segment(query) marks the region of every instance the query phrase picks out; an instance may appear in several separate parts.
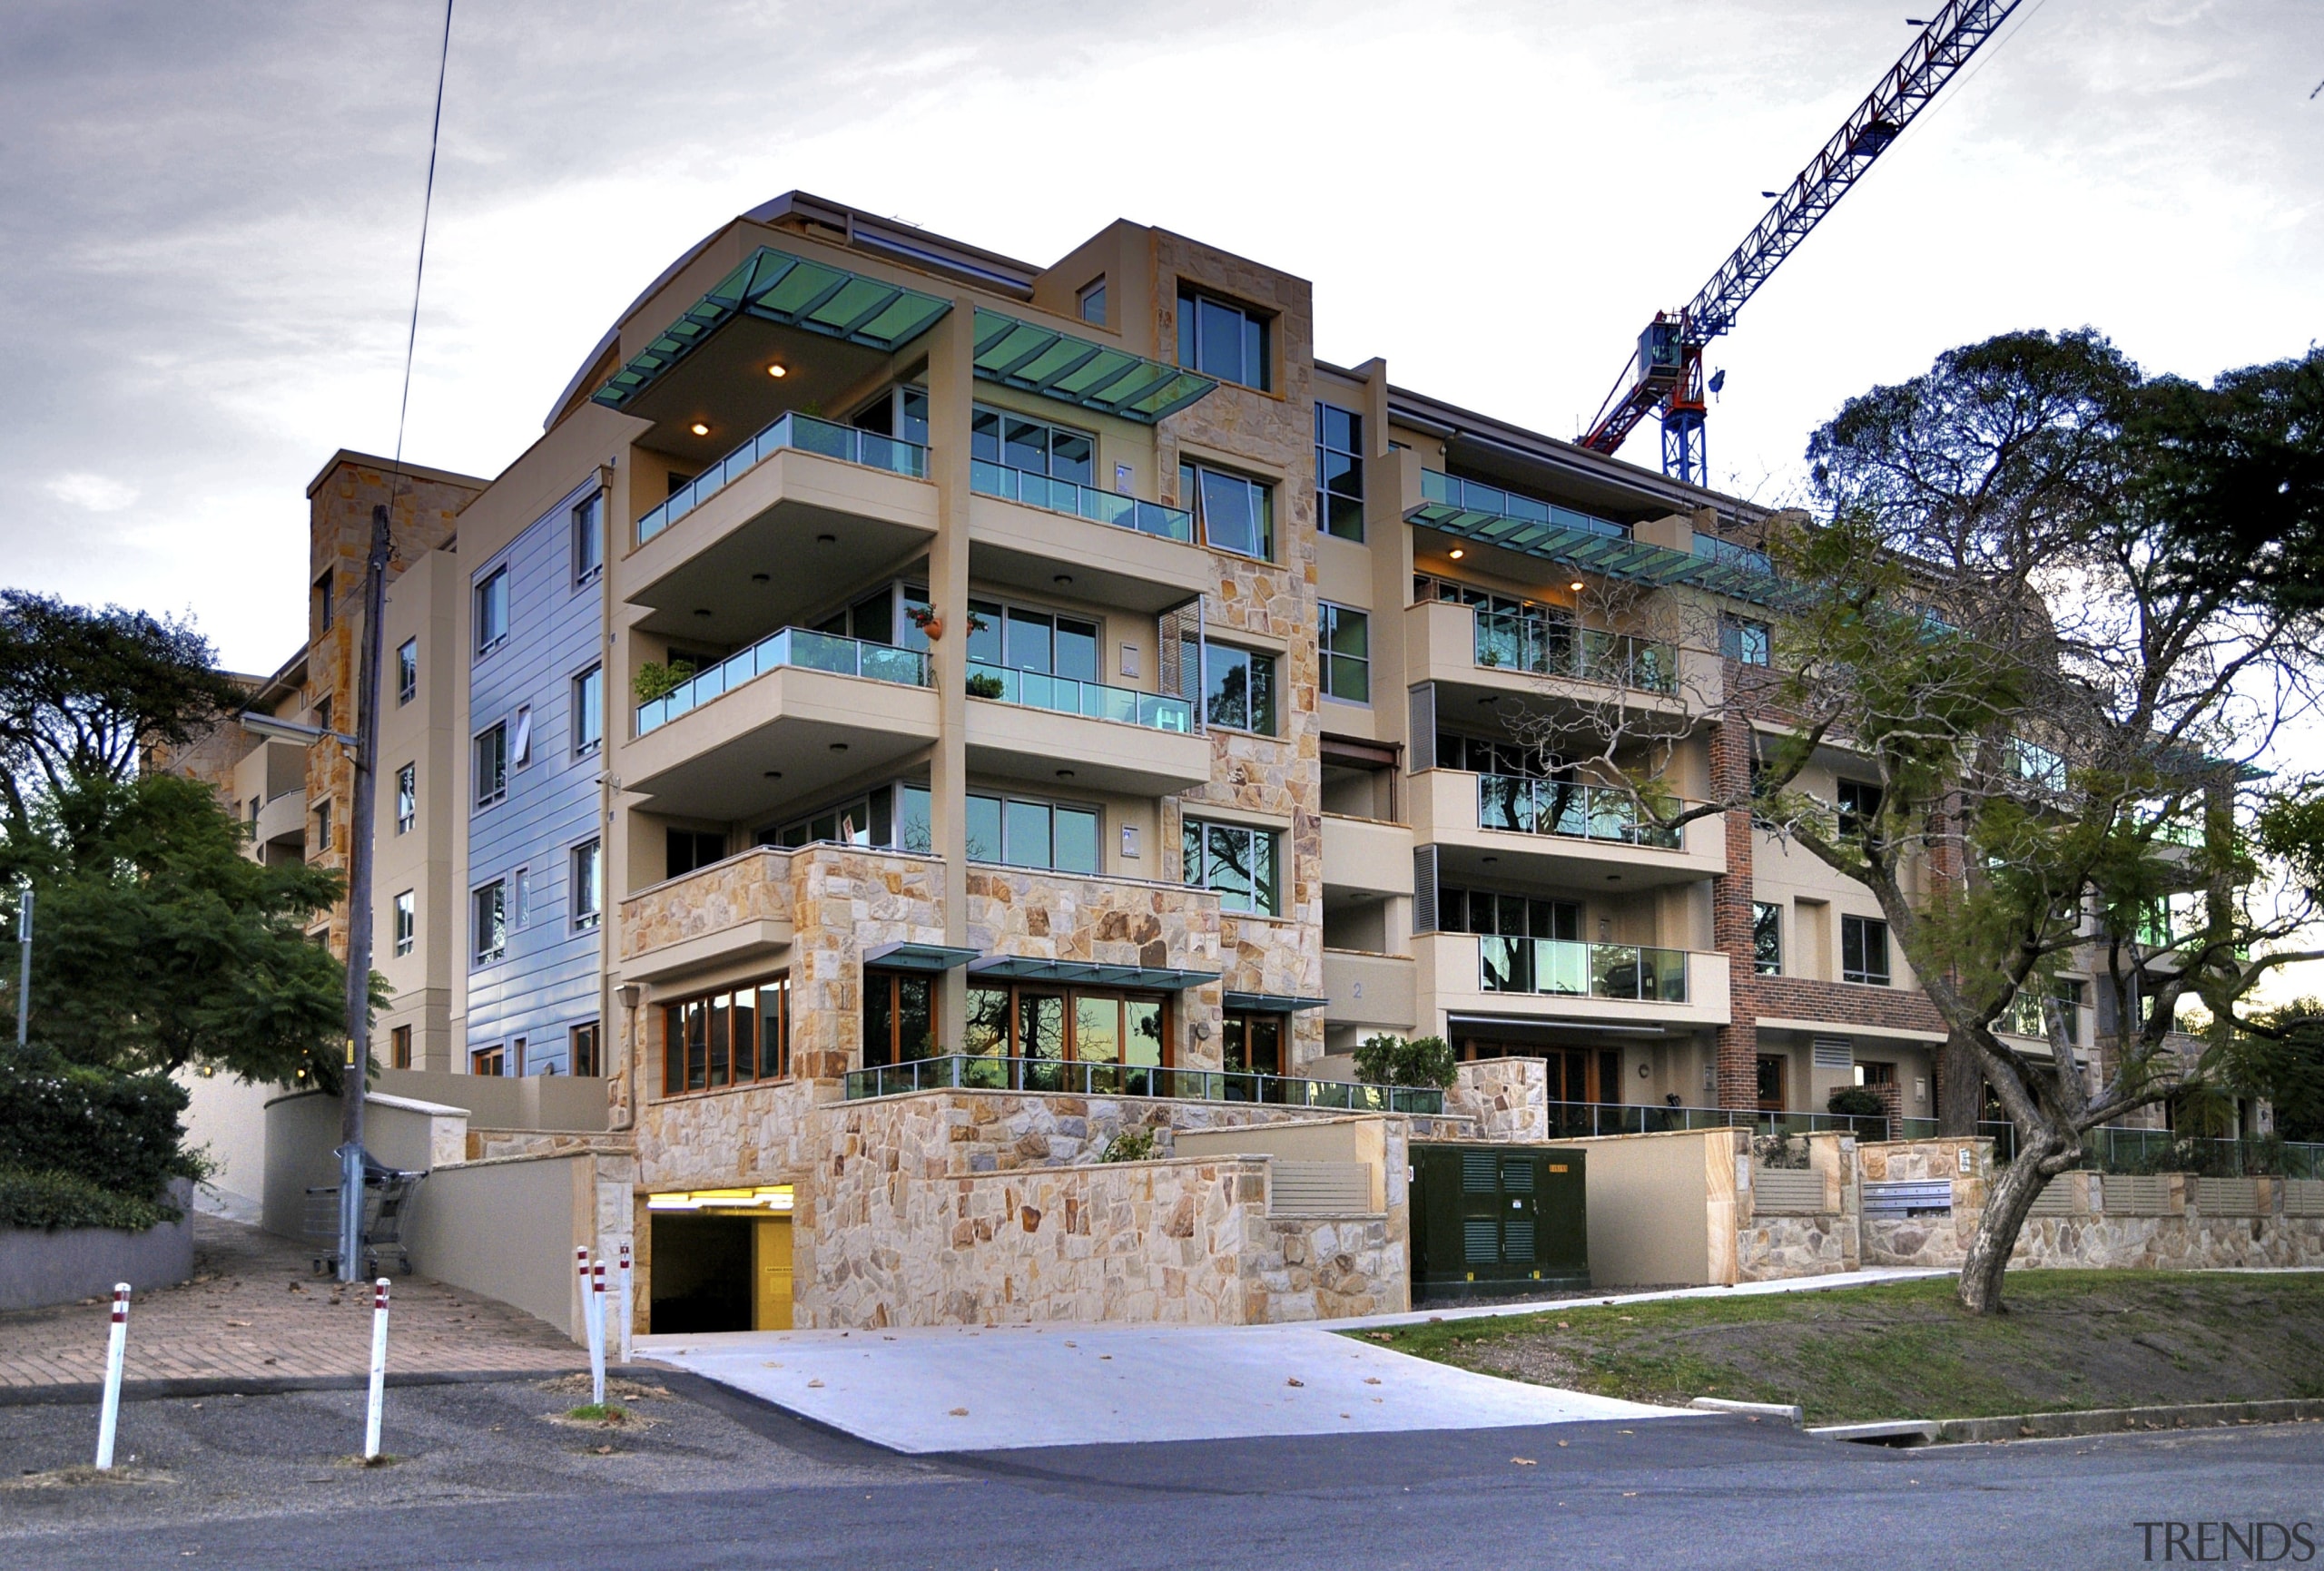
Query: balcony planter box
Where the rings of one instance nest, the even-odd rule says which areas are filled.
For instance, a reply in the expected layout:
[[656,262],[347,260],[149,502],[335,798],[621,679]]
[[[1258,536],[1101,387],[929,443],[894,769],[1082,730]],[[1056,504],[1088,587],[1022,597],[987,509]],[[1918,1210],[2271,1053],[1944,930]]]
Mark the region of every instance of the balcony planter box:
[[192,1277],[193,1254],[192,1183],[182,1179],[171,1183],[167,1202],[181,1212],[180,1220],[139,1232],[103,1228],[54,1229],[0,1228],[0,1311],[43,1307],[110,1296],[116,1282],[127,1281],[139,1290],[183,1281]]

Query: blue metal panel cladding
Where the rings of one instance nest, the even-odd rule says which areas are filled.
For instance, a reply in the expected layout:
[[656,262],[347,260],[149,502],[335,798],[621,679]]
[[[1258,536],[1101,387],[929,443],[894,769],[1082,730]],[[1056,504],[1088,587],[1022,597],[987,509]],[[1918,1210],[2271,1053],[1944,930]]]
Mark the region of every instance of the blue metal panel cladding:
[[[478,653],[471,604],[468,817],[468,883],[461,908],[463,958],[468,968],[466,1032],[468,1050],[502,1046],[505,1073],[566,1072],[570,1028],[598,1017],[601,964],[598,928],[576,928],[572,872],[576,848],[603,833],[598,819],[601,751],[576,752],[576,679],[604,658],[602,586],[575,583],[572,510],[596,493],[594,477],[521,533],[507,547],[471,570],[472,597],[505,569],[506,636],[495,649]],[[478,806],[475,737],[505,724],[508,740],[505,797],[490,805]],[[504,889],[507,931],[501,957],[479,961],[476,891],[497,881]],[[521,1070],[514,1043],[525,1042]]]

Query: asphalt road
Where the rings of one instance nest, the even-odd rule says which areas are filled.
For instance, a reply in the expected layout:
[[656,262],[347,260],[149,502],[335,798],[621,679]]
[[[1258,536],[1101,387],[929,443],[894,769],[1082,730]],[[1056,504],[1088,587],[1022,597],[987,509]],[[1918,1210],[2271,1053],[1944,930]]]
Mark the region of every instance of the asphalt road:
[[612,1441],[542,1421],[560,1403],[529,1384],[400,1391],[388,1440],[412,1459],[371,1472],[331,1462],[359,1409],[352,1392],[134,1404],[123,1413],[142,1482],[65,1483],[48,1471],[80,1455],[89,1414],[54,1409],[0,1409],[0,1567],[432,1567],[707,1566],[1214,1568],[1721,1566],[2113,1567],[2165,1563],[2161,1535],[2148,1557],[2140,1521],[2307,1522],[2324,1560],[2324,1424],[1892,1452],[1842,1445],[1730,1419],[1076,1448],[907,1458],[818,1431],[714,1387],[675,1377],[672,1399],[636,1403],[660,1421]]

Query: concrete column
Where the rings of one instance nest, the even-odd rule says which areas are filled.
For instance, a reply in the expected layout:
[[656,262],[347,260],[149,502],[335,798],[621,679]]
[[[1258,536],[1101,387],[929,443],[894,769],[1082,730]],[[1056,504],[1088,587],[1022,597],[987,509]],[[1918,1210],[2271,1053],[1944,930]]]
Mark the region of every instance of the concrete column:
[[[954,947],[966,944],[967,842],[965,824],[967,707],[965,683],[969,630],[970,433],[974,396],[974,300],[963,295],[931,332],[929,366],[930,476],[939,489],[938,530],[930,555],[930,604],[941,623],[941,635],[931,646],[931,677],[940,698],[940,731],[931,761],[931,849],[943,861],[945,942]],[[938,1031],[948,1050],[958,1046],[966,1008],[965,973],[957,967],[943,973]]]
[[[1712,882],[1714,944],[1729,960],[1730,1024],[1718,1028],[1717,1035],[1718,1105],[1746,1110],[1757,1105],[1756,981],[1752,927],[1754,834],[1748,808],[1738,808],[1724,814],[1728,872]],[[1748,789],[1751,739],[1748,719],[1738,712],[1724,715],[1711,737],[1710,783],[1714,800],[1738,800]]]

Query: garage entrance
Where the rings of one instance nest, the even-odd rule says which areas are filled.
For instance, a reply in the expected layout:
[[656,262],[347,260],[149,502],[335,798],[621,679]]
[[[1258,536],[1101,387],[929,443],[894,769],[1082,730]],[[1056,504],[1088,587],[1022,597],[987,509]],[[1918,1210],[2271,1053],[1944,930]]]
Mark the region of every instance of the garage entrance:
[[650,1325],[655,1334],[685,1334],[793,1328],[792,1218],[757,1207],[706,1208],[655,1213],[651,1219]]

